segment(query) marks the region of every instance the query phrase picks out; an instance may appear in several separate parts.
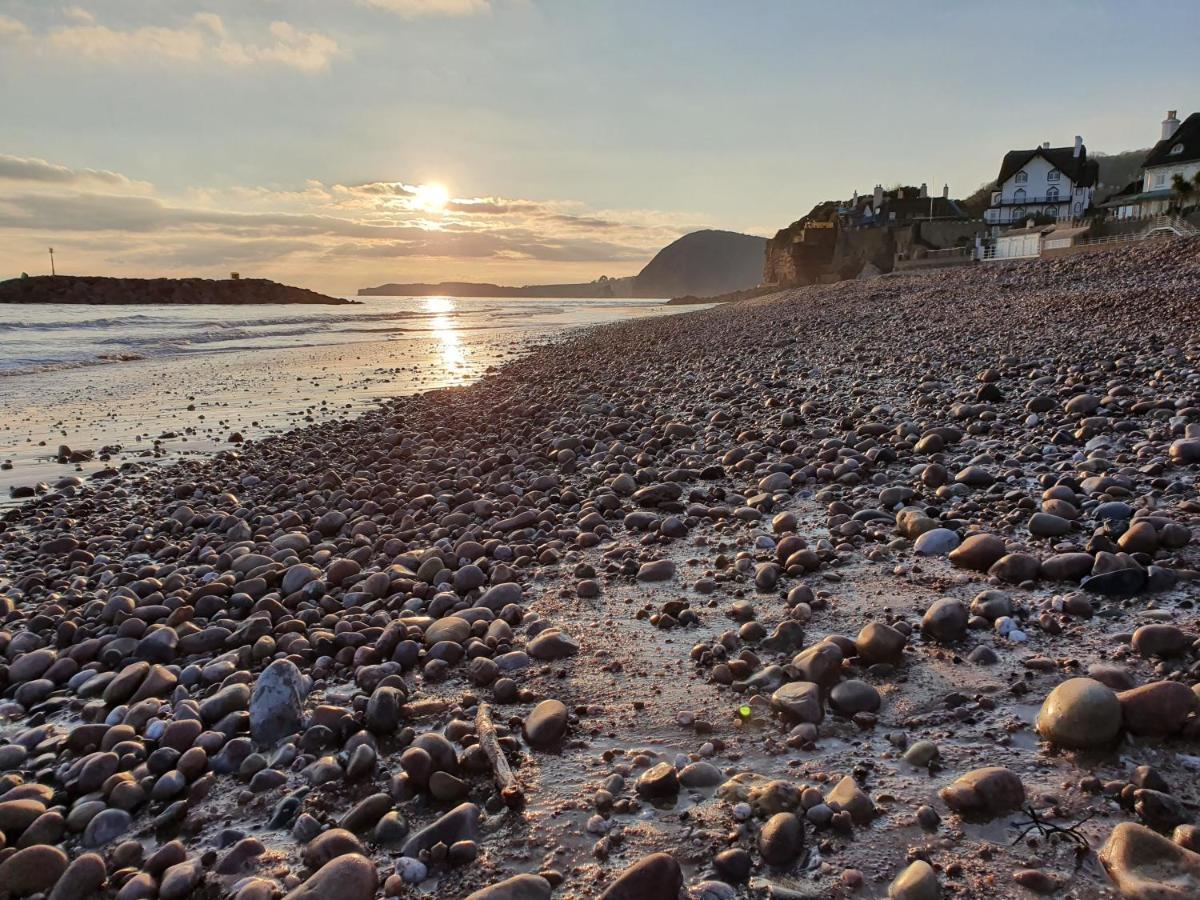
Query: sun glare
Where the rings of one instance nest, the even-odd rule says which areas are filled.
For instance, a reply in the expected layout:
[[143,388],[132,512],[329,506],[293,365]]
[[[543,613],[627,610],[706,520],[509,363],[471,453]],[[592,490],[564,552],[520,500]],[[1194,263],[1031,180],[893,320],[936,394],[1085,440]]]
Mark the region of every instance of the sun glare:
[[450,198],[448,190],[445,186],[435,183],[418,185],[414,190],[413,199],[413,207],[429,212],[442,212]]

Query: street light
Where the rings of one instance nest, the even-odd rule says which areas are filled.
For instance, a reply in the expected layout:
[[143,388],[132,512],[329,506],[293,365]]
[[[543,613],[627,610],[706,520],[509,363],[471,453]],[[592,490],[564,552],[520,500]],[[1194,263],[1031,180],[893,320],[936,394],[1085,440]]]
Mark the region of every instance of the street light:
[[54,251],[52,247],[50,247],[49,250],[52,272],[52,276],[56,275],[54,260]]

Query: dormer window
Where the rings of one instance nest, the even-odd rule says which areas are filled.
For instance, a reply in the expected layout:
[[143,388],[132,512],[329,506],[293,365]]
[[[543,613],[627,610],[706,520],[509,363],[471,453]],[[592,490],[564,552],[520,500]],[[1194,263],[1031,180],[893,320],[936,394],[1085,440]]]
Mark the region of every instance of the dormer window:
[[1053,169],[1048,172],[1047,177],[1047,182],[1058,182],[1061,177],[1061,173],[1058,169]]
[[1170,155],[1178,155],[1184,153],[1184,146],[1182,143],[1178,143],[1172,147],[1170,151]]
[[1014,179],[1017,184],[1023,184],[1028,182],[1028,174],[1023,170],[1018,172],[1017,172]]

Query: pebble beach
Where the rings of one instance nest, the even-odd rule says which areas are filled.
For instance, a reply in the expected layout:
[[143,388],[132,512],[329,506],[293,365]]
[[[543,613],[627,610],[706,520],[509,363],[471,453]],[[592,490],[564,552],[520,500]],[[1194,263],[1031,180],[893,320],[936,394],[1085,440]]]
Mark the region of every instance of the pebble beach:
[[802,288],[702,310],[604,324],[520,348],[501,346],[472,381],[394,397],[381,384],[367,405],[228,440],[239,419],[222,425],[201,455],[85,468],[0,511],[0,897],[345,900],[430,897],[481,900],[1048,897],[1183,900],[1200,896],[1200,552],[1200,240],[1162,238],[1107,252]]

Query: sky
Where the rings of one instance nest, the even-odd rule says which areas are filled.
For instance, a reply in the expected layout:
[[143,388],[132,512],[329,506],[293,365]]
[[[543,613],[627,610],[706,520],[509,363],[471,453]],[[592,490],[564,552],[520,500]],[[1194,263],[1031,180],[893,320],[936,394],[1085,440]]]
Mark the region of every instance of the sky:
[[343,295],[380,282],[462,280],[513,284],[579,281],[635,274],[661,246],[694,229],[719,228],[769,236],[821,202],[896,183],[950,185],[952,196],[965,196],[996,175],[1004,151],[1083,136],[1090,151],[1117,152],[1153,145],[1166,110],[1200,111],[1200,4],[1193,0],[945,2],[941,0],[755,0],[45,0],[0,0],[0,278],[48,270],[51,245],[60,271],[74,274],[263,276]]

